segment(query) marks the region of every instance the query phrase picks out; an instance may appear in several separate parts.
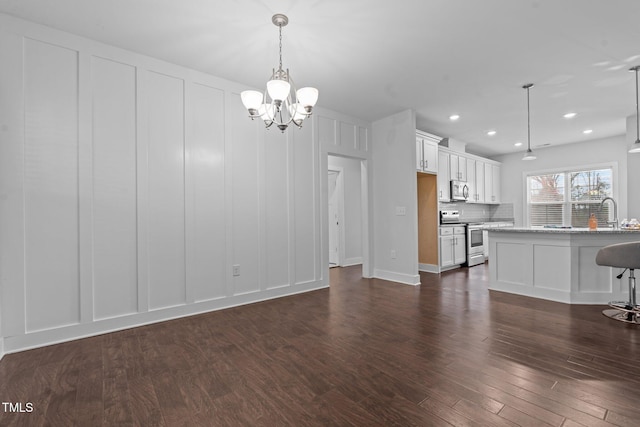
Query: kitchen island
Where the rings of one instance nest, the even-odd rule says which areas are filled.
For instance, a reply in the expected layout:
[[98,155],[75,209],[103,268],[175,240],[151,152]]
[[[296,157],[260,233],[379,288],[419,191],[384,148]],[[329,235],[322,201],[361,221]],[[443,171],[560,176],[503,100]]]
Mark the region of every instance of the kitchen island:
[[615,230],[608,228],[602,228],[592,231],[585,228],[490,228],[489,233],[489,264],[490,282],[489,289],[572,304],[607,304],[610,300],[628,300],[628,271],[620,281],[616,277],[623,270],[596,265],[595,260],[598,249],[611,244],[636,241],[640,241],[640,231]]

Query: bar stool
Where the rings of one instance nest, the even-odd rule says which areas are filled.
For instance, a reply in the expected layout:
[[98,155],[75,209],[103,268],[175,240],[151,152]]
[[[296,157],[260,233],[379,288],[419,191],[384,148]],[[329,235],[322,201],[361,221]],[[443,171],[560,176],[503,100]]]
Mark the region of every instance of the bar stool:
[[[604,310],[603,314],[612,319],[635,324],[640,324],[640,307],[636,302],[636,286],[634,273],[634,269],[640,269],[640,242],[630,242],[610,245],[604,247],[599,250],[596,256],[596,264],[606,266],[629,269],[629,301],[615,301],[609,302],[610,309]],[[621,273],[617,278],[623,277]]]

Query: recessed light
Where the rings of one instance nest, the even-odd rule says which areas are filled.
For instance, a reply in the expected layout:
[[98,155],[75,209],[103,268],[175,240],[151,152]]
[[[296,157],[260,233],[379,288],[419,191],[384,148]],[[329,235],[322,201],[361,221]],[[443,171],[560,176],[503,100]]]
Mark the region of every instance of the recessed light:
[[451,121],[455,121],[459,119],[461,117],[457,114],[452,114],[454,115],[449,116],[449,118]]
[[573,118],[578,114],[574,112],[569,112],[571,113],[565,113],[563,117],[567,119],[569,119]]
[[587,129],[582,132],[585,134],[590,134],[594,131],[591,129]]
[[487,135],[490,136],[494,136],[497,132],[495,130],[491,130],[487,132]]
[[519,147],[523,145],[523,143],[521,142],[516,142],[514,145],[514,146]]

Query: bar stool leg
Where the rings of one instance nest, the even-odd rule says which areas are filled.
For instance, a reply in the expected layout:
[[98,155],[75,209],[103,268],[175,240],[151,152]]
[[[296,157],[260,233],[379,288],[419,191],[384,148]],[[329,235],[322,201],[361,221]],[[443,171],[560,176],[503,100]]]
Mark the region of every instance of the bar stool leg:
[[636,299],[636,283],[634,273],[634,269],[630,269],[629,282],[629,304],[633,310],[637,308]]
[[627,323],[640,324],[640,308],[637,304],[636,295],[636,282],[634,273],[634,269],[629,269],[629,278],[628,282],[629,292],[629,301],[613,301],[608,304],[614,309],[603,310],[603,314],[612,319],[622,321]]

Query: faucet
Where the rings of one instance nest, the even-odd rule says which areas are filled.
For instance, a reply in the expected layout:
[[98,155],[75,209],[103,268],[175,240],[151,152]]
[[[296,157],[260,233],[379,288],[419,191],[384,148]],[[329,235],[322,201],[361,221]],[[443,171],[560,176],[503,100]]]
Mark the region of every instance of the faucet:
[[601,211],[605,201],[609,200],[613,203],[614,213],[614,217],[613,221],[607,221],[607,224],[612,225],[614,229],[618,229],[617,205],[616,201],[611,197],[606,197],[602,199],[600,206]]

